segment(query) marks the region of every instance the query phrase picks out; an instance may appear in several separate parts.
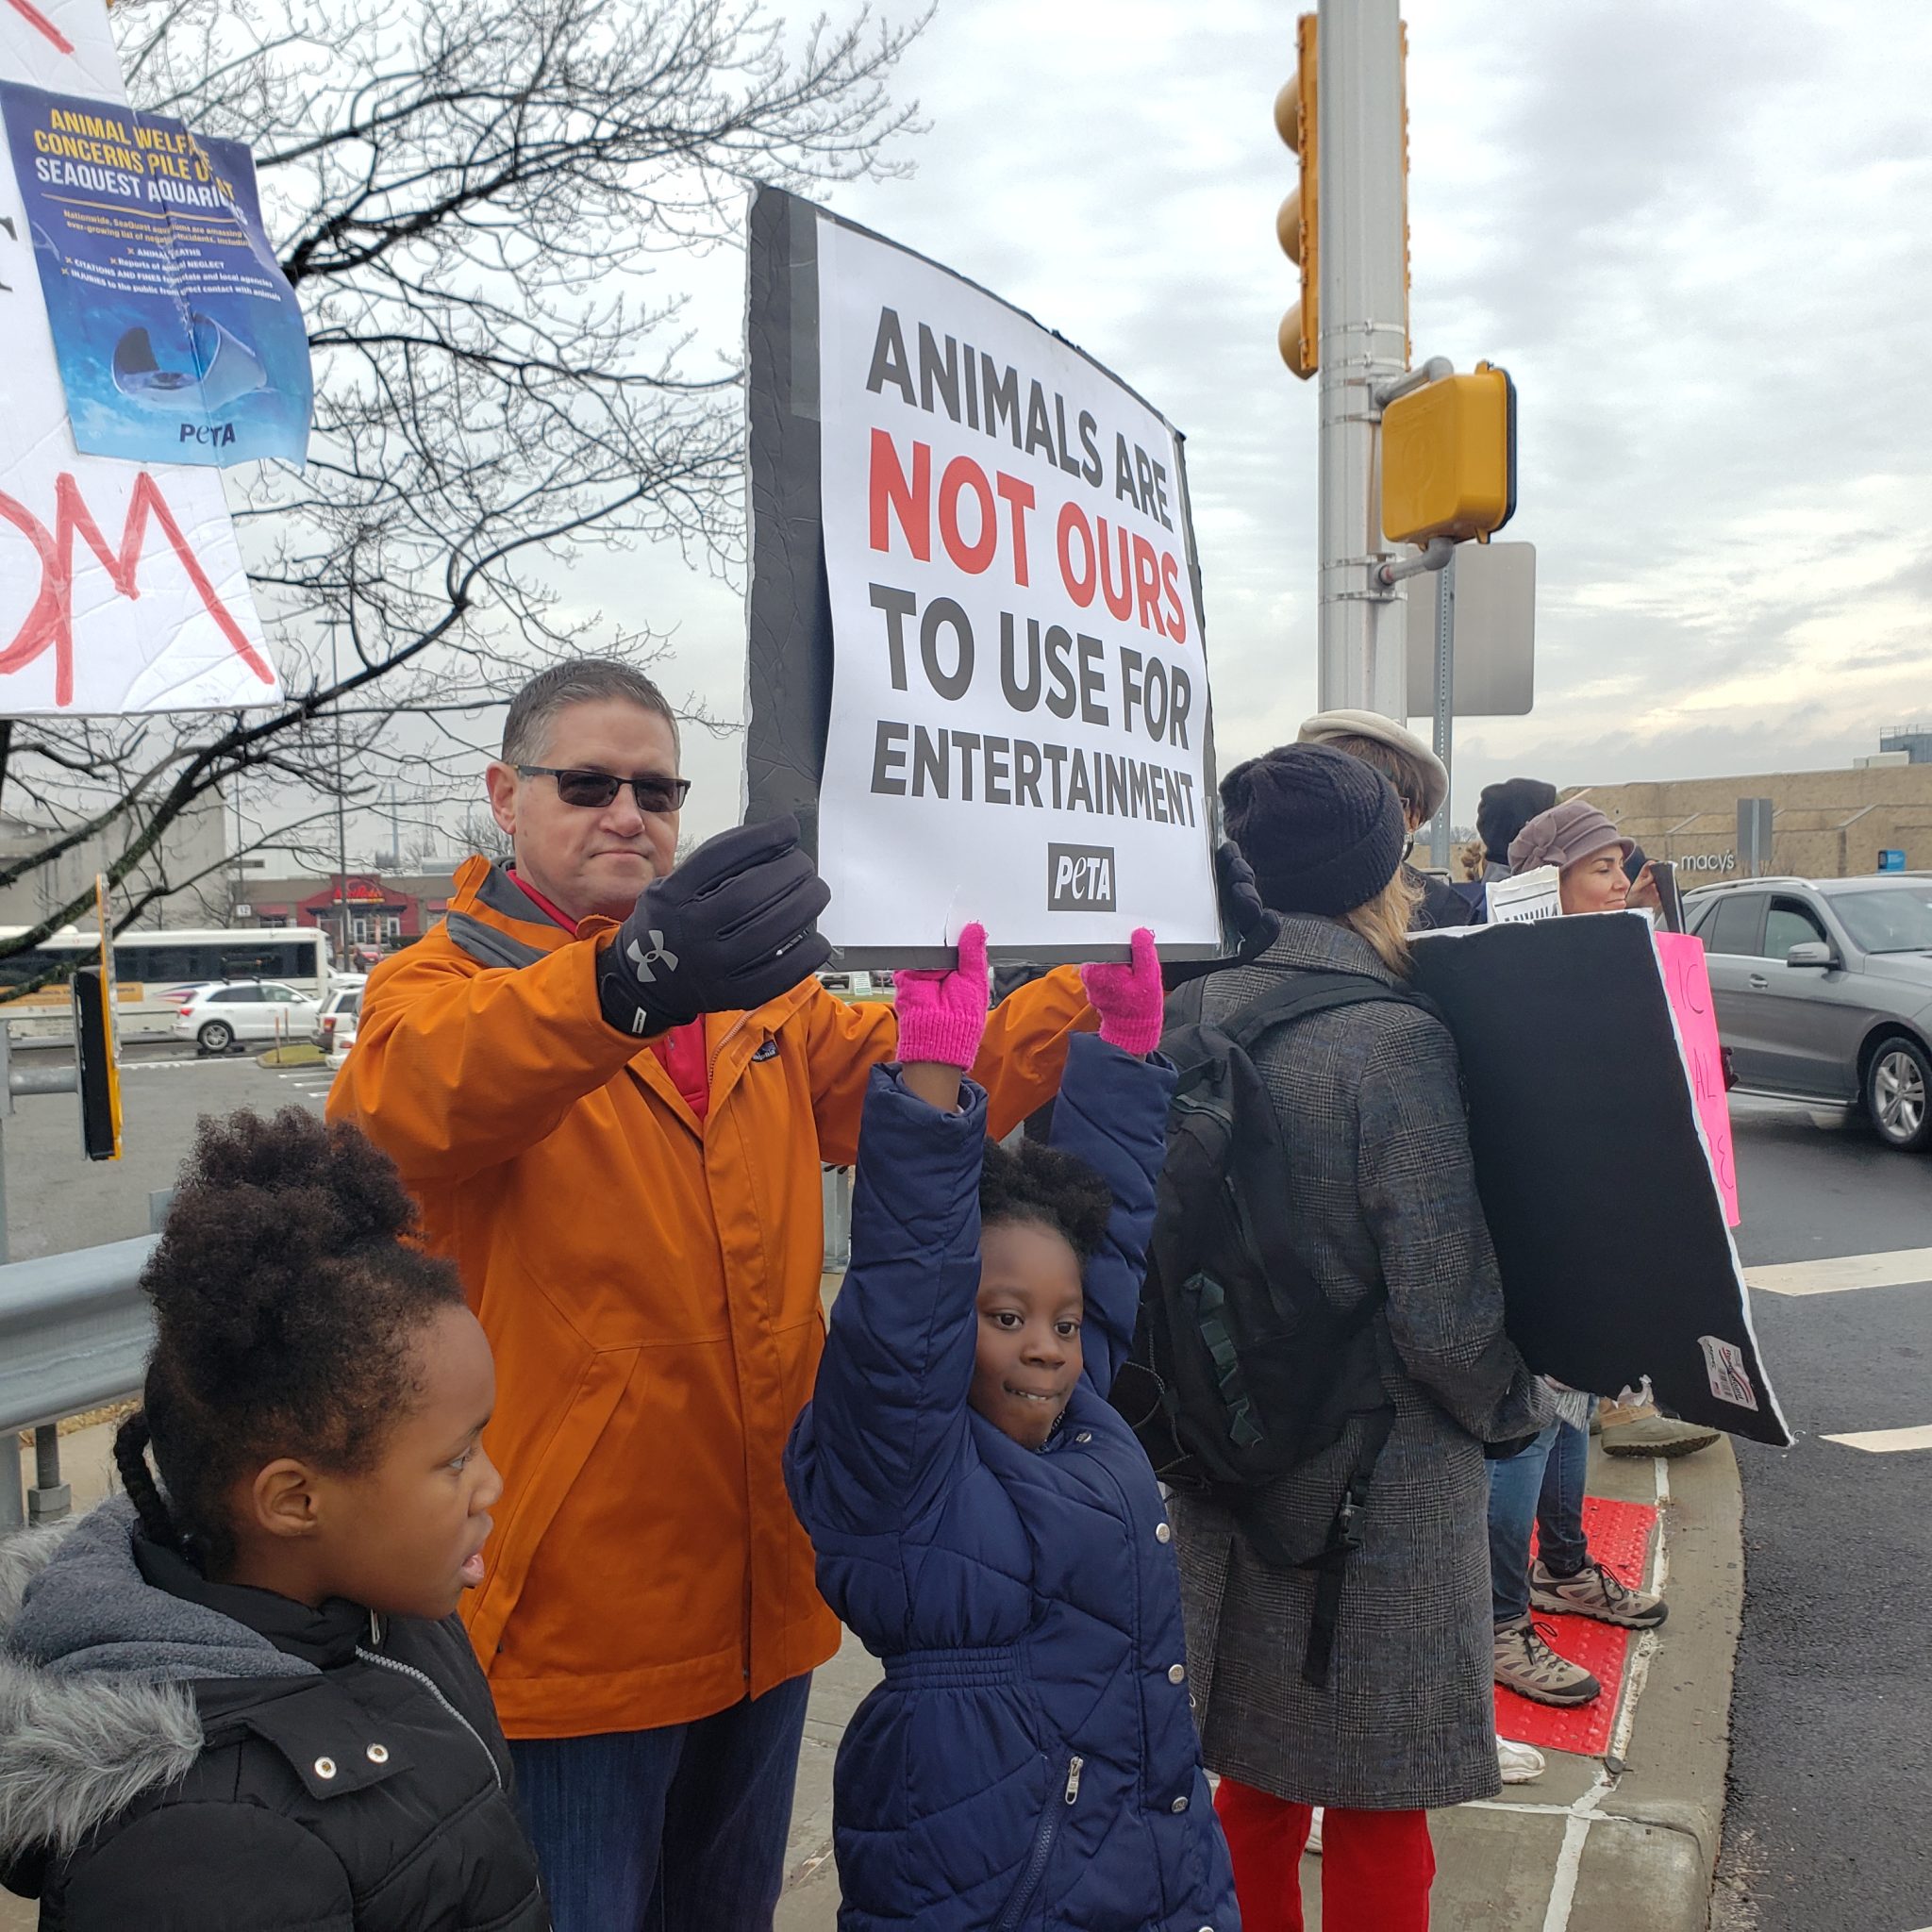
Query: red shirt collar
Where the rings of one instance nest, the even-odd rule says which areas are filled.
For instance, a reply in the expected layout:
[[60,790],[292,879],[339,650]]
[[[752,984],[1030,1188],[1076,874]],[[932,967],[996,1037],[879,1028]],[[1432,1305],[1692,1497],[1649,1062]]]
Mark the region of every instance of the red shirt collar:
[[506,873],[528,899],[556,924],[575,936],[579,923],[568,915],[516,872],[512,864],[506,867]]

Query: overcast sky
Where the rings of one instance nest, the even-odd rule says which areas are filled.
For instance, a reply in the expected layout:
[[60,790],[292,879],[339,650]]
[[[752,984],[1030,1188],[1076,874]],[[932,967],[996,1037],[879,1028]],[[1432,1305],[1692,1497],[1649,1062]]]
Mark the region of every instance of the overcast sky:
[[[1535,714],[1458,725],[1455,811],[1467,820],[1480,785],[1518,771],[1575,784],[1840,765],[1875,746],[1880,724],[1932,711],[1932,6],[1910,0],[1736,8],[1697,0],[1408,0],[1414,354],[1507,365],[1520,397],[1520,509],[1507,534],[1539,546],[1539,653]],[[838,192],[831,206],[983,283],[1076,341],[1154,401],[1187,436],[1222,766],[1286,739],[1314,704],[1316,395],[1278,361],[1274,328],[1295,288],[1272,226],[1293,165],[1272,128],[1271,100],[1291,67],[1294,7],[1257,0],[944,0],[900,76],[930,127],[902,146],[913,177]],[[573,598],[677,629],[664,681],[738,716],[742,700],[741,592],[692,575],[675,555],[591,559],[565,581]],[[737,739],[691,746],[691,830],[708,834],[736,815]],[[728,349],[741,327],[741,263],[722,256],[693,269],[701,325]]]

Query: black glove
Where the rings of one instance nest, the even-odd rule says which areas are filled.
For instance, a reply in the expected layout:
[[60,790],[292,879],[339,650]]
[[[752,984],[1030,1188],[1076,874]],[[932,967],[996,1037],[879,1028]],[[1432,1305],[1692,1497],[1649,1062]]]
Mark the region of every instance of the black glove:
[[711,838],[672,874],[646,888],[614,940],[599,956],[598,991],[606,1019],[626,1034],[656,1035],[710,1011],[753,1008],[787,991],[826,963],[831,945],[811,929],[831,895],[800,845],[798,822],[790,815],[765,824],[736,827]]
[[1163,987],[1166,992],[1222,968],[1251,961],[1267,949],[1278,933],[1281,916],[1264,907],[1253,870],[1234,841],[1224,839],[1215,849],[1217,897],[1224,925],[1234,933],[1238,946],[1235,954],[1197,960],[1163,963]]

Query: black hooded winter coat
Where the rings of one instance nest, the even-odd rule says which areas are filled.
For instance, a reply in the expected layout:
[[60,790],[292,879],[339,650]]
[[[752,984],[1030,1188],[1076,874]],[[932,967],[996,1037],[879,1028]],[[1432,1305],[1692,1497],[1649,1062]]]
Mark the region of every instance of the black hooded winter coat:
[[130,1506],[116,1498],[64,1533],[36,1532],[0,1546],[0,1876],[12,1890],[42,1899],[42,1932],[541,1932],[548,1924],[533,1857],[511,1807],[509,1762],[483,1677],[459,1624],[381,1619],[340,1600],[313,1609],[260,1590],[208,1584],[184,1560],[141,1537]]

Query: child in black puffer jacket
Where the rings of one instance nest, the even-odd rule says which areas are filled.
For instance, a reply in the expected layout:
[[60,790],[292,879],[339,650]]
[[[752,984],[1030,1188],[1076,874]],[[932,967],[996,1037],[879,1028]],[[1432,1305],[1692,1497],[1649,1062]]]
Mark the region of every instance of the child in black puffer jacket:
[[206,1123],[143,1281],[158,1320],[142,1409],[122,1425],[115,1452],[129,1494],[105,1503],[62,1537],[40,1533],[0,1548],[0,1878],[41,1903],[42,1932],[261,1932],[297,1925],[308,1932],[540,1932],[548,1923],[534,1859],[511,1807],[509,1757],[455,1607],[475,1582],[501,1481],[478,1441],[495,1397],[491,1351],[449,1265],[408,1243],[414,1215],[391,1166],[356,1130],[295,1110]]

